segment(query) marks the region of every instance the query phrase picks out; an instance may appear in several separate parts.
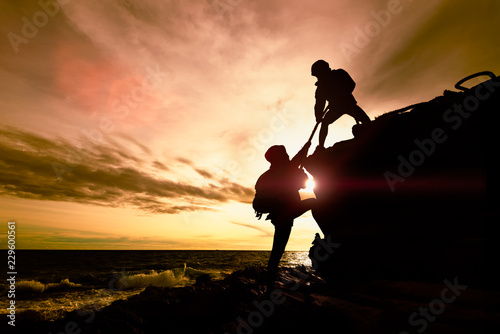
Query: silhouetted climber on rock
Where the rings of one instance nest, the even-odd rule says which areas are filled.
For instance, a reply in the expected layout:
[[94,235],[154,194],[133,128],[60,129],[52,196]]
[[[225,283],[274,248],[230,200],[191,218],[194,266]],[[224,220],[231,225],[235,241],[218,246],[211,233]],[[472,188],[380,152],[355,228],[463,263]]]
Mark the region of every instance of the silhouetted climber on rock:
[[[370,122],[369,116],[358,105],[352,93],[356,84],[344,69],[331,70],[329,64],[323,60],[318,60],[312,65],[311,72],[312,76],[316,76],[319,80],[315,83],[317,87],[315,95],[316,101],[314,109],[317,123],[322,123],[319,136],[319,143],[318,148],[323,150],[328,131],[328,126],[345,114],[352,116],[358,124],[363,123]],[[329,102],[328,107],[325,109],[326,100]]]
[[293,224],[294,219],[300,216],[314,206],[316,199],[312,198],[311,199],[301,200],[298,190],[305,187],[306,182],[308,178],[303,169],[299,167],[307,155],[310,143],[307,143],[290,161],[288,155],[284,146],[280,145],[273,146],[266,151],[265,157],[271,164],[270,168],[263,174],[259,178],[255,186],[256,194],[253,202],[253,206],[260,220],[263,213],[269,213],[267,219],[270,219],[275,228],[272,250],[268,264],[268,269],[270,284],[273,284],[277,273],[279,262],[283,254],[289,238]]

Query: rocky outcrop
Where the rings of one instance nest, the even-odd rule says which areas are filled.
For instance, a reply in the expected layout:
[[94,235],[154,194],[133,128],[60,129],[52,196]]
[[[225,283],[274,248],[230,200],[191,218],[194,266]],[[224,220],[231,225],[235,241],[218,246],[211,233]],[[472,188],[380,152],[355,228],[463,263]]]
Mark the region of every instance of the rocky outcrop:
[[331,279],[342,275],[360,279],[375,278],[441,281],[446,277],[459,277],[471,284],[486,285],[491,265],[484,258],[494,253],[492,249],[499,238],[491,228],[499,221],[499,211],[495,206],[491,181],[498,148],[497,124],[493,120],[500,111],[500,79],[489,73],[492,78],[468,90],[456,84],[463,91],[456,92],[448,91],[433,100],[383,115],[366,125],[357,125],[353,128],[354,138],[338,143],[323,151],[316,152],[303,164],[317,182],[315,191],[319,206],[312,212],[325,236],[333,242],[342,244],[325,261],[319,261],[318,272]]

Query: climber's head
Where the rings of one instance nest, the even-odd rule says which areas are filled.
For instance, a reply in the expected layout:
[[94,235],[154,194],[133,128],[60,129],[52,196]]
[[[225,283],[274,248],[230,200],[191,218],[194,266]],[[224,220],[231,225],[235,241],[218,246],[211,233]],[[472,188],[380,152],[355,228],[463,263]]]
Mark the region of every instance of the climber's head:
[[318,78],[327,74],[331,71],[329,64],[326,61],[322,60],[318,60],[312,65],[311,70],[311,75],[314,76],[318,77]]
[[266,160],[270,162],[272,166],[273,165],[278,165],[283,164],[289,162],[289,157],[286,151],[286,148],[282,145],[275,145],[271,147],[266,151],[265,156]]

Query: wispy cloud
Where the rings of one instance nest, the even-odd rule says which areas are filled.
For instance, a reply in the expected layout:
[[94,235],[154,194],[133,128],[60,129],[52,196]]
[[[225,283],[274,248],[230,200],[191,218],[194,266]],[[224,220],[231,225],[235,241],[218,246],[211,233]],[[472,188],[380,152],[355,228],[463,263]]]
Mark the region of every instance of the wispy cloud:
[[252,224],[243,223],[231,221],[230,223],[252,229],[256,230],[263,233],[262,237],[263,236],[268,237],[272,237],[273,235],[274,234],[262,227]]
[[[154,214],[163,213],[175,214],[184,211],[213,210],[217,205],[231,201],[249,203],[253,194],[253,190],[225,179],[212,178],[210,184],[195,185],[196,179],[191,183],[174,181],[166,177],[159,177],[146,168],[147,163],[119,147],[91,145],[79,148],[62,139],[53,140],[10,127],[0,128],[0,170],[1,194],[23,198],[56,201],[64,201],[112,207],[134,207],[145,212]],[[195,171],[205,177],[214,176],[210,172],[196,167]],[[152,164],[157,167],[165,166],[155,160]]]
[[106,233],[91,231],[52,227],[50,230],[42,229],[32,226],[25,226],[23,233],[24,237],[19,243],[19,247],[26,249],[63,249],[67,248],[76,249],[142,249],[146,248],[159,249],[184,245],[184,241],[161,236],[126,236],[110,233]]

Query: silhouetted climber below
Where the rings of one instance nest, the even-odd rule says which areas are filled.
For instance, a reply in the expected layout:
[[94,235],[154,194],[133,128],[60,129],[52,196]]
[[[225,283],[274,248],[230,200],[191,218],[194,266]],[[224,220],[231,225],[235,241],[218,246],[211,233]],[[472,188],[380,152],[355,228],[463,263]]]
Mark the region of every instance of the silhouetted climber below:
[[259,178],[255,186],[256,194],[253,202],[253,206],[260,220],[263,213],[269,213],[268,218],[275,227],[275,230],[272,249],[268,264],[269,284],[273,286],[277,272],[280,260],[285,250],[291,231],[294,219],[311,209],[315,205],[316,199],[312,198],[311,199],[301,200],[298,190],[305,187],[306,182],[308,178],[303,169],[299,167],[307,155],[310,143],[307,143],[290,161],[288,155],[284,146],[280,145],[273,146],[266,151],[265,157],[271,164],[270,168],[263,174]]
[[[317,88],[315,94],[316,102],[314,107],[316,122],[322,124],[319,135],[319,143],[318,148],[323,150],[328,131],[328,126],[334,122],[343,115],[347,114],[351,116],[355,119],[357,124],[362,123],[370,122],[369,116],[358,105],[352,93],[355,87],[355,83],[346,71],[342,69],[332,70],[327,62],[323,60],[318,60],[311,66],[311,75],[318,78],[316,84]],[[328,107],[325,109],[326,100],[329,102]]]

